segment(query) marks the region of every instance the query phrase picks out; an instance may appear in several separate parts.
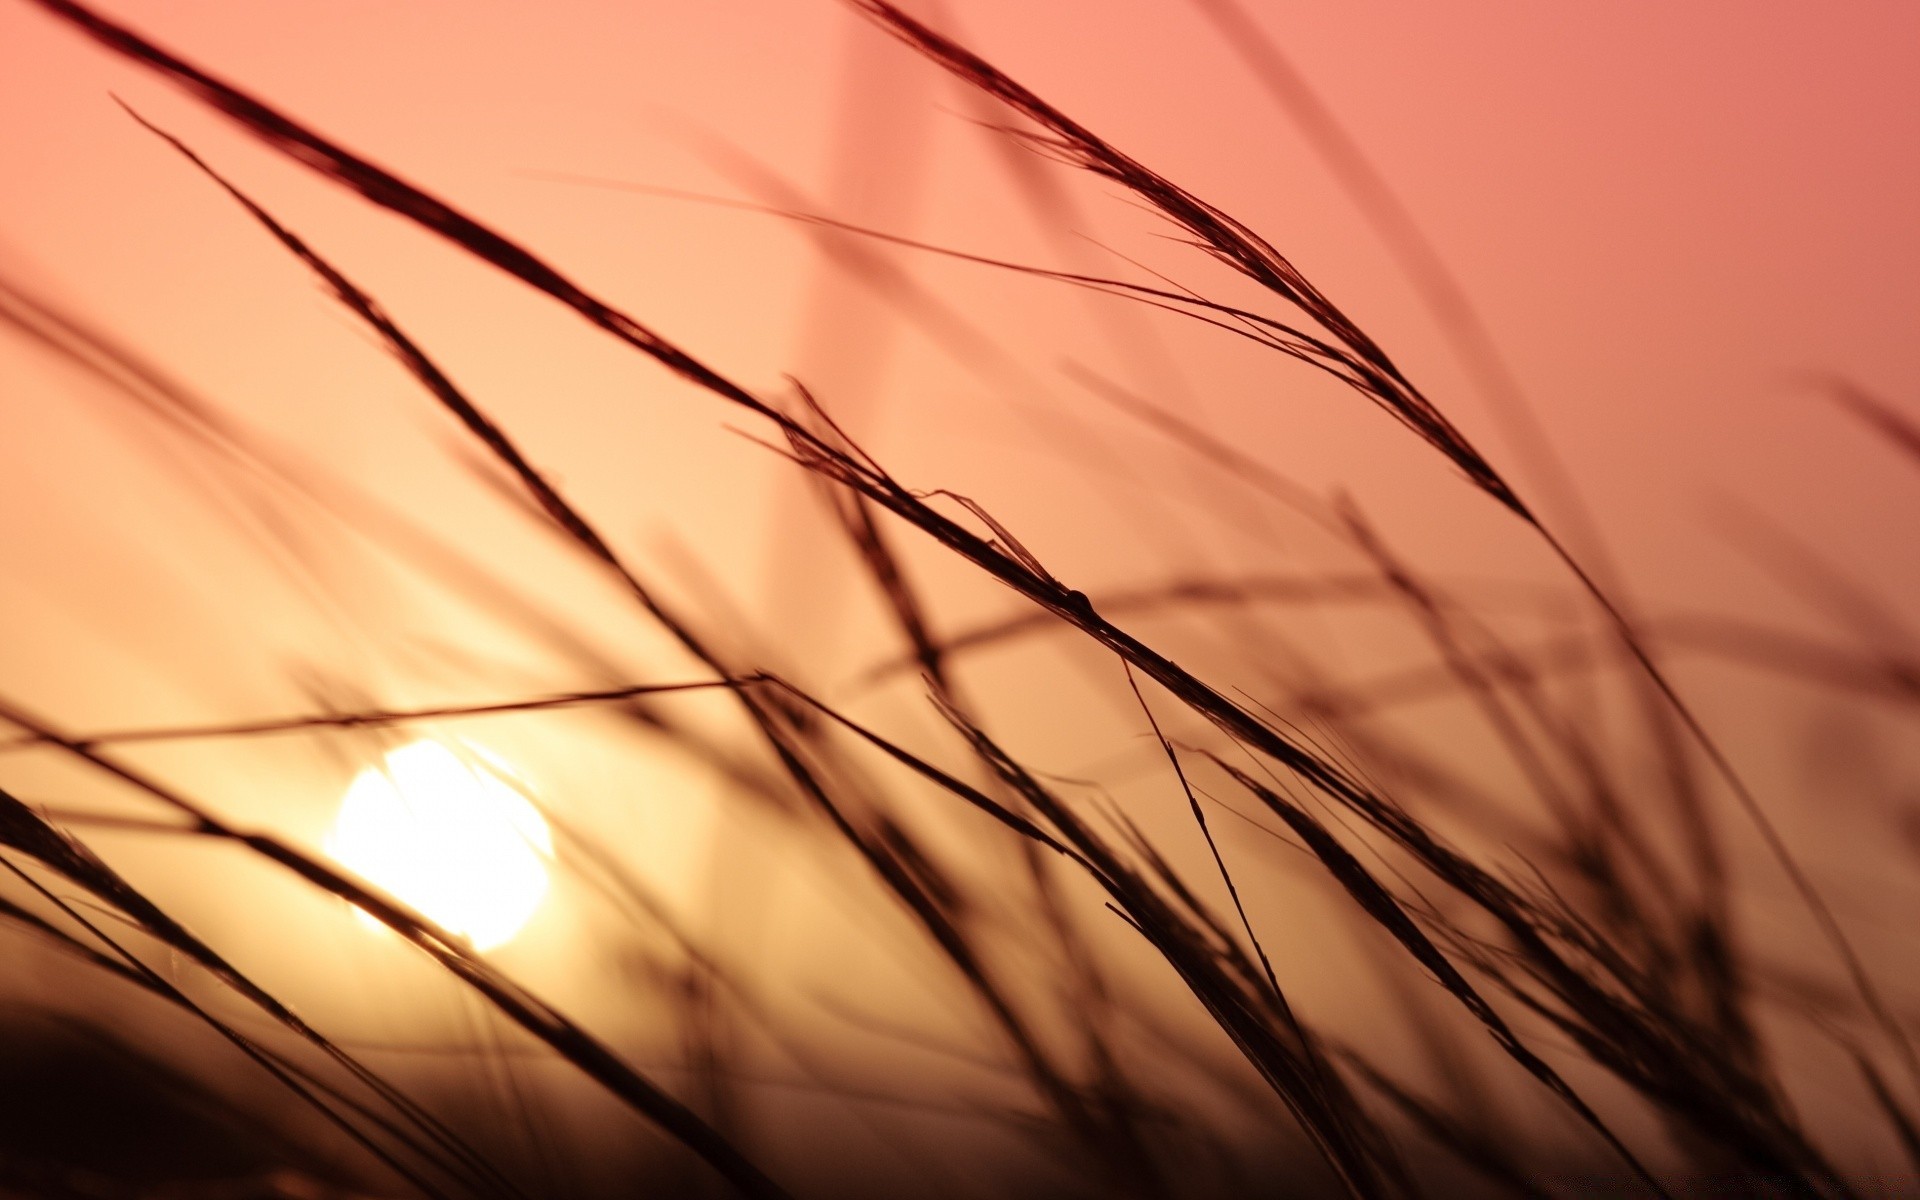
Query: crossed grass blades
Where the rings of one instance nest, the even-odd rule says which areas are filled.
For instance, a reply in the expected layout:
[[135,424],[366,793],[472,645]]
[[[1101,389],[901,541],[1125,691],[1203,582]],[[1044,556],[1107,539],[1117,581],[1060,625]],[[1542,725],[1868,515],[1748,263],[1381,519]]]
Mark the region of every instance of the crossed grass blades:
[[[222,728],[71,733],[9,696],[0,711],[26,744],[53,748],[173,808],[184,820],[155,830],[231,842],[375,916],[502,1015],[685,1147],[743,1195],[788,1195],[739,1140],[429,921],[292,844],[235,826],[114,756],[117,743],[402,724],[425,717],[609,704],[721,761],[742,790],[841,839],[934,947],[998,1034],[1041,1108],[1036,1135],[1093,1193],[1176,1196],[1207,1132],[1180,1126],[1096,1021],[1075,1048],[1058,1045],[993,950],[990,930],[945,855],[896,816],[868,756],[878,756],[994,822],[1025,885],[1065,994],[1078,1007],[1125,1005],[1067,902],[1062,872],[1087,879],[1213,1021],[1317,1154],[1326,1186],[1356,1197],[1423,1195],[1404,1143],[1414,1131],[1489,1187],[1538,1196],[1552,1184],[1500,1135],[1407,1090],[1358,1046],[1339,1046],[1298,1018],[1215,841],[1192,769],[1202,767],[1290,834],[1344,896],[1552,1102],[1580,1121],[1648,1193],[1673,1188],[1503,1013],[1519,1011],[1639,1097],[1669,1130],[1690,1171],[1775,1195],[1854,1196],[1855,1186],[1802,1129],[1759,1028],[1757,987],[1732,925],[1724,853],[1689,753],[1700,750],[1761,833],[1846,968],[1874,1035],[1834,1032],[1919,1171],[1917,1125],[1881,1062],[1891,1056],[1909,1083],[1920,1079],[1907,1034],[1793,855],[1662,672],[1637,621],[1593,580],[1507,480],[1364,332],[1257,232],[1130,158],[962,46],[880,0],[854,0],[854,7],[1016,116],[1008,134],[1043,155],[1110,181],[1163,216],[1197,249],[1256,283],[1291,314],[1283,319],[1136,282],[1040,272],[1199,318],[1336,378],[1426,442],[1478,490],[1546,540],[1596,605],[1641,684],[1641,717],[1663,754],[1687,846],[1687,871],[1675,873],[1589,733],[1550,701],[1535,664],[1406,568],[1356,510],[1291,496],[1369,567],[1346,588],[1403,608],[1441,656],[1438,684],[1464,695],[1518,764],[1559,835],[1545,850],[1562,876],[1521,876],[1456,848],[1358,769],[1282,718],[1209,684],[1118,622],[1124,611],[1182,600],[1181,592],[1097,602],[1058,578],[984,507],[955,493],[909,487],[861,449],[802,385],[792,405],[760,396],[572,280],[524,246],[90,9],[66,0],[29,0],[122,55],[161,74],[277,151],[540,291],[684,380],[767,423],[785,457],[819,479],[967,764],[945,768],[738,655],[661,597],[370,294],[177,139],[132,114],[212,180],[363,323],[571,545],[600,566],[710,677],[422,712],[355,711]],[[526,1186],[398,1087],[298,1017],[111,869],[53,814],[0,793],[0,862],[38,901],[0,905],[1,918],[205,1023],[415,1190],[430,1195],[524,1196]],[[949,669],[952,655],[1007,630],[937,637],[927,600],[892,545],[901,525],[933,539],[1113,656],[1206,841],[1230,919],[1122,816],[1096,824],[1055,785],[1003,749]],[[6,323],[94,372],[255,478],[303,486],[269,454],[224,427],[208,408],[80,323],[10,285],[0,291]],[[221,1019],[148,963],[146,942],[189,962],[321,1054],[343,1082]],[[729,695],[765,750],[750,764],[678,724],[655,698],[693,689]],[[1176,417],[1129,398],[1161,431],[1259,485],[1259,468]],[[752,985],[684,935],[691,980],[753,1009]],[[560,834],[612,889],[647,907],[644,888],[581,833]],[[1219,731],[1217,747],[1178,744],[1154,713],[1171,702]],[[1912,430],[1882,403],[1850,391],[1845,402],[1897,445],[1912,449]],[[725,1069],[708,1039],[713,1104]],[[118,933],[88,909],[104,909],[141,937]],[[429,537],[384,514],[395,536]],[[1244,600],[1248,589],[1215,585],[1215,597]]]

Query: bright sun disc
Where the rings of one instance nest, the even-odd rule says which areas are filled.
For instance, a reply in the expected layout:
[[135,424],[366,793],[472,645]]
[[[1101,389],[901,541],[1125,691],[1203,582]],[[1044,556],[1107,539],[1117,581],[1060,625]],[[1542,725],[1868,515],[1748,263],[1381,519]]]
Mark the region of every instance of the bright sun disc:
[[349,787],[324,847],[336,861],[482,951],[510,940],[534,913],[547,891],[552,844],[546,821],[496,764],[466,747],[460,754],[439,742],[418,741],[388,752],[381,764],[362,770]]

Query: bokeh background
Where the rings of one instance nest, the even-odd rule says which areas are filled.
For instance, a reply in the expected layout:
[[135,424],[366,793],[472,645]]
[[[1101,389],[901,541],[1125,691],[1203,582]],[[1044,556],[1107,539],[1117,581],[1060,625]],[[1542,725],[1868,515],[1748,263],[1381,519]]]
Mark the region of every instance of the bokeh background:
[[[380,348],[229,200],[115,102],[181,137],[371,292],[633,558],[749,657],[912,730],[933,728],[909,677],[875,685],[870,671],[901,652],[805,484],[751,423],[485,268],[275,157],[181,95],[20,2],[0,11],[0,277],[110,336],[280,454],[333,507],[235,471],[15,332],[0,329],[0,676],[8,696],[78,731],[239,721],[333,706],[423,707],[695,674],[600,576],[555,542]],[[1920,589],[1914,464],[1834,400],[1843,383],[1920,413],[1919,8],[1898,2],[1543,5],[1476,0],[1433,6],[1262,0],[1249,9],[1453,270],[1550,442],[1557,469],[1482,383],[1341,177],[1204,8],[1175,2],[954,0],[919,10],[1122,149],[1260,230],[1356,319],[1635,603],[1660,617],[1738,619],[1851,647],[1896,639]],[[1248,294],[1125,198],[1014,147],[991,127],[1003,118],[841,4],[814,2],[271,5],[183,0],[101,8],[507,232],[687,348],[769,395],[800,379],[901,480],[971,496],[1013,529],[1056,575],[1088,593],[1326,564],[1314,534],[1105,400],[1093,377],[1151,399],[1317,494],[1349,496],[1414,564],[1497,596],[1569,586],[1542,549],[1379,411],[1217,330],[1070,288],[771,215],[754,205],[820,214],[999,259],[1145,280],[1151,271],[1227,300]],[[713,772],[649,741],[613,738],[592,718],[467,724],[635,858],[689,918],[762,949],[767,979],[827,992],[858,978],[879,1010],[937,1007],[940,988],[857,936],[835,858],[789,862],[777,833],[731,812]],[[1675,670],[1888,978],[1914,982],[1897,915],[1914,903],[1913,744],[1883,709],[1731,659],[1700,639],[1676,646]],[[446,992],[419,1018],[415,980],[336,910],[224,852],[102,830],[115,861],[227,939],[235,954],[362,1037],[446,1037],[447,1019],[485,1023]],[[967,664],[1014,746],[1062,775],[1097,774],[1143,751],[1127,715],[1083,700],[1101,660],[1040,635]],[[235,817],[315,842],[366,746],[340,739],[146,747],[139,760]],[[613,982],[594,923],[559,901],[504,959],[635,1038],[649,1021]],[[1368,677],[1402,666],[1408,643],[1359,621],[1305,611],[1297,627],[1330,669]],[[950,632],[1021,611],[1013,596],[902,536]],[[0,770],[22,798],[94,811],[149,811],[48,756],[12,753]],[[1817,961],[1784,885],[1755,865],[1745,896],[1759,939]],[[883,1078],[952,1069],[844,1048],[836,1052]],[[1301,982],[1310,1010],[1352,1007],[1337,972]],[[286,909],[272,924],[232,903],[245,882]],[[285,956],[286,922],[305,922],[311,955]],[[723,731],[721,707],[687,699],[690,720]],[[70,973],[19,984],[72,999]],[[1339,939],[1294,929],[1304,953]]]

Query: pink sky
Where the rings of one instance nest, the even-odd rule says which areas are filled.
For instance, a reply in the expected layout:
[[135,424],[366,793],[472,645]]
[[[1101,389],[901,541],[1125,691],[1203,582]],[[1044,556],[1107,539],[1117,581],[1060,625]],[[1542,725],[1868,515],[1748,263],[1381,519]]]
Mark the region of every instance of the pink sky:
[[[1913,483],[1892,457],[1821,403],[1803,375],[1841,371],[1903,406],[1920,391],[1913,318],[1920,309],[1920,91],[1907,68],[1920,21],[1911,6],[1453,4],[1419,7],[1307,3],[1256,5],[1263,21],[1416,216],[1467,288],[1583,485],[1653,589],[1680,598],[1743,596],[1753,579],[1701,523],[1721,493],[1752,503],[1901,589],[1920,582],[1899,521]],[[525,179],[543,168],[738,195],[691,148],[696,128],[762,157],[824,207],[968,248],[1047,259],[1006,178],[964,126],[964,100],[833,4],[544,6],[538,19],[510,6],[271,6],[205,2],[109,6],[165,42],[530,240],[693,348],[757,382],[797,367],[810,260],[802,239],[762,218]],[[214,394],[351,456],[381,457],[381,440],[308,391],[333,387],[323,312],[257,233],[110,103],[111,91],[194,141],[398,302],[469,301],[463,280],[509,296],[359,204],[308,183],[160,85],[20,4],[2,7],[0,253]],[[1526,473],[1405,282],[1320,164],[1197,13],[1180,4],[955,4],[959,27],[1012,72],[1132,153],[1261,229],[1369,327],[1457,420],[1524,478]],[[1273,465],[1368,492],[1368,449],[1395,436],[1370,413],[1345,425],[1268,400],[1244,371],[1206,402],[1212,419],[1272,450]],[[500,339],[449,312],[437,344],[476,377],[497,368],[505,393],[554,368],[505,364]],[[1154,229],[1088,188],[1088,233],[1200,281],[1203,271],[1152,241]],[[952,400],[910,399],[912,374],[896,375],[879,436],[911,442],[910,422],[957,420]],[[902,115],[846,126],[846,63],[857,62]],[[894,140],[866,166],[836,167],[834,121],[859,138]],[[907,184],[876,190],[859,180],[915,141]],[[994,326],[1044,376],[1053,348]],[[14,428],[31,418],[45,375],[14,389]],[[998,285],[914,260],[949,289]],[[1028,287],[1009,302],[1056,310],[1066,297]],[[246,317],[275,303],[284,321]],[[305,356],[292,381],[281,353]]]
[[[1220,489],[1061,374],[1070,359],[1162,396],[1271,466],[1320,489],[1348,489],[1417,560],[1470,572],[1555,578],[1544,557],[1431,453],[1376,411],[1226,337],[965,265],[896,255],[921,291],[1005,354],[962,364],[824,261],[804,233],[765,216],[533,178],[546,170],[767,200],[764,167],[816,208],[973,251],[1141,277],[1129,258],[1234,299],[1247,297],[1116,195],[1075,179],[1066,239],[1042,234],[970,98],[833,2],[568,6],[200,3],[108,6],[154,37],[493,222],[749,385],[776,391],[796,371],[910,484],[964,491],[1007,521],[1063,576],[1092,590],[1185,570],[1270,567],[1276,560],[1192,507]],[[1259,4],[1254,11],[1430,236],[1474,301],[1643,596],[1661,608],[1736,612],[1825,629],[1831,622],[1752,562],[1753,514],[1803,540],[1895,608],[1920,587],[1910,511],[1920,476],[1808,384],[1809,373],[1842,372],[1911,414],[1920,395],[1920,84],[1909,67],[1920,15],[1910,4],[1542,5],[1485,1],[1443,5]],[[0,265],[114,332],[239,416],[535,580],[583,578],[448,456],[452,430],[304,275],[224,198],[112,104],[116,94],[190,141],[379,297],[626,545],[661,565],[691,546],[739,604],[809,627],[810,664],[831,680],[865,665],[871,648],[831,618],[839,594],[794,572],[792,470],[731,430],[739,418],[494,275],[273,157],[156,79],[118,62],[25,3],[0,3]],[[0,599],[14,620],[0,663],[76,718],[144,722],[179,705],[209,716],[301,707],[289,672],[314,658],[400,687],[419,648],[451,630],[411,584],[369,574],[348,609],[414,614],[380,634],[323,615],[224,516],[184,490],[97,397],[15,340],[0,340],[7,387],[0,495],[18,518],[0,527]],[[1389,255],[1327,170],[1197,9],[1173,3],[949,4],[957,28],[1010,72],[1119,146],[1259,229],[1360,321],[1524,489],[1538,482]],[[1140,503],[1114,490],[1118,462],[1172,474],[1176,521],[1139,554]],[[1005,595],[940,562],[955,620],[1006,611]],[[645,636],[620,623],[631,670],[653,665]],[[539,658],[501,642],[500,658],[538,679]]]
[[[1093,398],[1062,367],[1080,363],[1164,399],[1250,456],[1323,492],[1346,491],[1427,569],[1564,582],[1536,545],[1390,419],[1293,367],[1211,330],[983,269],[900,252],[913,300],[879,299],[834,265],[849,248],[758,213],[555,181],[562,173],[807,207],[982,254],[1145,279],[1149,268],[1234,301],[1249,295],[1109,189],[1059,173],[1069,236],[1041,230],[976,101],[830,0],[556,4],[121,2],[101,9],[501,228],[729,374],[772,394],[798,373],[907,484],[962,491],[1005,520],[1061,578],[1090,592],[1183,571],[1292,563],[1231,519],[1263,512]],[[1754,563],[1755,527],[1783,528],[1893,610],[1910,613],[1920,588],[1919,470],[1827,401],[1814,379],[1843,374],[1920,420],[1920,7],[1910,3],[1250,2],[1250,7],[1421,225],[1471,296],[1641,597],[1658,610],[1728,612],[1830,631],[1833,619]],[[634,677],[672,677],[684,667],[597,576],[554,546],[449,453],[466,446],[370,339],[216,189],[114,106],[115,95],[190,143],[382,300],[620,545],[712,610],[687,554],[831,694],[877,657],[845,595],[810,575],[794,468],[738,432],[767,433],[499,277],[262,149],[156,78],[118,61],[21,0],[0,0],[0,273],[91,317],[248,424],[487,557],[534,596],[559,599]],[[104,393],[0,332],[0,679],[79,726],[222,719],[311,708],[315,678],[347,679],[388,703],[429,703],[484,678],[530,692],[563,688],[542,652],[343,535],[312,533],[303,563],[275,556],[272,525],[227,494],[196,492]],[[1530,496],[1540,481],[1381,242],[1312,148],[1193,5],[1139,0],[945,0],[951,26],[1000,66],[1119,147],[1259,230],[1362,324]],[[1007,593],[926,555],[949,625],[1010,610]],[[1067,718],[1037,689],[1008,701],[1036,744]],[[1738,676],[1704,674],[1707,708],[1751,716]],[[1787,780],[1775,724],[1732,735]],[[244,804],[255,775],[208,775],[216,804]],[[340,590],[316,600],[301,570],[318,567]],[[977,335],[999,349],[957,361],[950,347]]]

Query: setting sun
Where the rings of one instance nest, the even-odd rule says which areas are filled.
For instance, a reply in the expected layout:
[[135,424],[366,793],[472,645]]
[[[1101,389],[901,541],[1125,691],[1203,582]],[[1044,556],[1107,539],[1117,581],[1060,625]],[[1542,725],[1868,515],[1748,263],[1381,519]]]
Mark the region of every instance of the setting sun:
[[537,810],[509,781],[501,767],[468,746],[456,751],[436,741],[418,741],[388,752],[381,763],[360,772],[345,793],[325,848],[336,860],[451,932],[468,938],[477,950],[492,949],[510,940],[534,913],[547,892],[551,833]]

